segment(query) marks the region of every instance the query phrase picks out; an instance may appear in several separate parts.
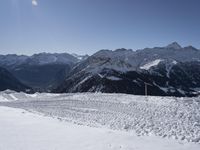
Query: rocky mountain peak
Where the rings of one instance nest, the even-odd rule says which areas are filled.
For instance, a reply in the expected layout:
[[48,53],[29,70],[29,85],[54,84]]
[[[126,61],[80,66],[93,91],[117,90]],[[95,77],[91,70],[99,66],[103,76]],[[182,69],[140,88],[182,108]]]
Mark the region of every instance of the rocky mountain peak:
[[176,42],[174,42],[172,43],[165,47],[168,48],[179,49],[183,48]]

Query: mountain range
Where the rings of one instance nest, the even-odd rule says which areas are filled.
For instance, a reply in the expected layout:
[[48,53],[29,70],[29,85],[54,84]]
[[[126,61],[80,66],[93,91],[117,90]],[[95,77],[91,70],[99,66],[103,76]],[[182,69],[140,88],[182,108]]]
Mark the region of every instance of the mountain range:
[[6,55],[0,55],[0,67],[4,67],[10,72],[22,83],[32,88],[36,91],[46,91],[59,93],[80,92],[94,92],[117,93],[124,93],[140,95],[145,95],[145,84],[148,85],[148,94],[151,95],[174,96],[196,96],[200,94],[200,51],[192,46],[182,47],[176,42],[175,42],[163,47],[146,48],[134,51],[130,49],[104,50],[101,50],[90,56],[87,55],[81,56],[74,54],[69,54],[65,53],[61,54],[57,54],[41,53],[30,56]]
[[47,91],[53,87],[54,87],[64,80],[65,77],[71,69],[71,67],[83,59],[84,59],[88,56],[71,55],[66,53],[57,54],[59,53],[49,54],[51,53],[38,53],[40,54],[35,54],[31,56],[27,56],[23,55],[19,56],[14,54],[12,55],[0,55],[0,67],[4,67],[5,68],[9,71],[20,81],[24,84],[25,84],[33,88],[34,90],[39,91]]

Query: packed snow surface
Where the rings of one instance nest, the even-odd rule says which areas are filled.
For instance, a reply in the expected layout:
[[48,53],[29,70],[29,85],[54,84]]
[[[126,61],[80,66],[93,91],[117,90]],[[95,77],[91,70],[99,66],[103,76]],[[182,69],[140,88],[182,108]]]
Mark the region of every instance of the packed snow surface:
[[[164,138],[163,140],[170,140],[183,143],[197,143],[195,144],[199,149],[200,137],[200,98],[186,98],[164,97],[138,96],[123,94],[82,93],[70,94],[55,94],[41,93],[29,94],[12,92],[8,93],[0,92],[1,97],[6,97],[6,101],[0,101],[0,106],[4,106],[23,109],[27,110],[27,111],[36,113],[55,118],[64,122],[73,124],[82,125],[82,127],[77,127],[83,129],[88,125],[88,129],[95,130],[112,129],[113,134],[107,134],[107,132],[103,133],[105,137],[113,136],[113,140],[118,143],[117,139],[121,137],[121,134],[125,135],[125,143],[132,139],[132,145],[134,145],[134,140],[138,141],[140,137]],[[133,138],[130,134],[138,135],[138,138]],[[157,144],[154,142],[155,150]],[[0,113],[2,115],[6,115],[6,113]],[[0,121],[0,126],[2,129],[2,124]],[[93,129],[93,127],[100,128],[98,129]],[[17,123],[19,122],[14,120],[12,121]],[[172,147],[166,147],[172,150]],[[143,146],[147,143],[144,141]],[[113,135],[119,133],[120,135]],[[178,149],[185,149],[181,147]],[[1,119],[5,117],[0,117]]]
[[3,150],[147,150],[151,149],[154,150],[188,150],[186,149],[195,150],[199,150],[199,144],[189,143],[179,143],[171,139],[163,139],[158,137],[152,136],[138,136],[130,132],[112,130],[104,128],[94,128],[85,126],[81,126],[70,123],[64,122],[60,120],[28,112],[21,109],[18,109],[6,107],[0,107],[0,149]]

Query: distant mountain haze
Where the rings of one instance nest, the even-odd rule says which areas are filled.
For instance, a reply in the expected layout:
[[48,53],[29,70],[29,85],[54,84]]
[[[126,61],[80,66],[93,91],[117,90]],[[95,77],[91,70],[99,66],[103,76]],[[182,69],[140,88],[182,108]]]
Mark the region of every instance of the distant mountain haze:
[[[77,55],[75,56],[65,53],[58,54],[56,53],[52,54],[48,53],[42,53],[38,54],[35,54],[31,56],[27,56],[21,55],[19,56],[14,54],[6,55],[0,55],[0,66],[1,66],[8,69],[14,76],[23,83],[33,88],[37,91],[48,91],[51,87],[56,85],[63,81],[62,76],[62,72],[63,74],[63,78],[66,78],[65,77],[70,70],[73,65],[86,58],[88,56],[81,56]],[[59,72],[60,74],[59,78],[57,78],[58,74]]]
[[176,41],[166,46],[162,47],[147,48],[134,51],[130,49],[124,49],[124,48],[113,50],[101,50],[90,56],[86,55],[82,56],[75,54],[60,53],[62,54],[54,53],[55,54],[45,53],[35,54],[31,56],[5,55],[0,55],[0,66],[5,68],[11,72],[19,81],[37,91],[56,92],[60,93],[79,92],[95,92],[118,93],[126,93],[131,94],[144,95],[144,83],[148,83],[148,94],[151,95],[180,96],[197,96],[200,92],[200,50],[197,49],[191,46],[184,47],[180,46]]
[[31,88],[23,84],[13,76],[10,72],[5,69],[0,67],[0,91],[3,91],[8,89],[20,92],[20,91],[27,92],[31,92],[32,90]]

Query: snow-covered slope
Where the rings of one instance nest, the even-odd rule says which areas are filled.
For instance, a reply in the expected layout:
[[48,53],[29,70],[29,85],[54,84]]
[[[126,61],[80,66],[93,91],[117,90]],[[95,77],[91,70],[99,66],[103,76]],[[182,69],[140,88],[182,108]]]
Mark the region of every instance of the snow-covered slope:
[[157,59],[153,61],[144,65],[145,66],[141,66],[140,69],[149,70],[151,67],[156,66],[162,61],[161,59]]
[[5,107],[0,107],[0,134],[1,132],[0,141],[0,149],[3,150],[135,150],[133,149],[142,150],[147,150],[151,149],[156,150],[189,150],[187,149],[195,150],[199,150],[199,145],[191,143],[179,143],[171,139],[163,139],[158,137],[152,136],[146,136],[138,137],[133,133],[120,131],[116,131],[103,128],[95,128],[83,126],[80,126],[50,118],[31,113],[23,110]]
[[[200,118],[199,120],[200,112],[200,103],[199,98],[186,98],[164,97],[153,97],[137,96],[122,94],[103,94],[99,93],[93,94],[89,93],[77,94],[41,94],[30,95],[32,94],[21,95],[27,97],[20,100],[19,95],[13,94],[18,99],[17,101],[5,102],[0,103],[1,106],[6,106],[25,109],[34,112],[38,112],[45,115],[58,118],[61,120],[78,124],[96,127],[104,127],[116,130],[131,132],[133,132],[141,136],[156,136],[175,139],[179,141],[199,143],[200,141]],[[9,97],[7,97],[8,101]]]
[[88,58],[90,56],[88,55],[79,55],[74,53],[70,55],[74,56],[76,58],[80,61],[82,61]]

